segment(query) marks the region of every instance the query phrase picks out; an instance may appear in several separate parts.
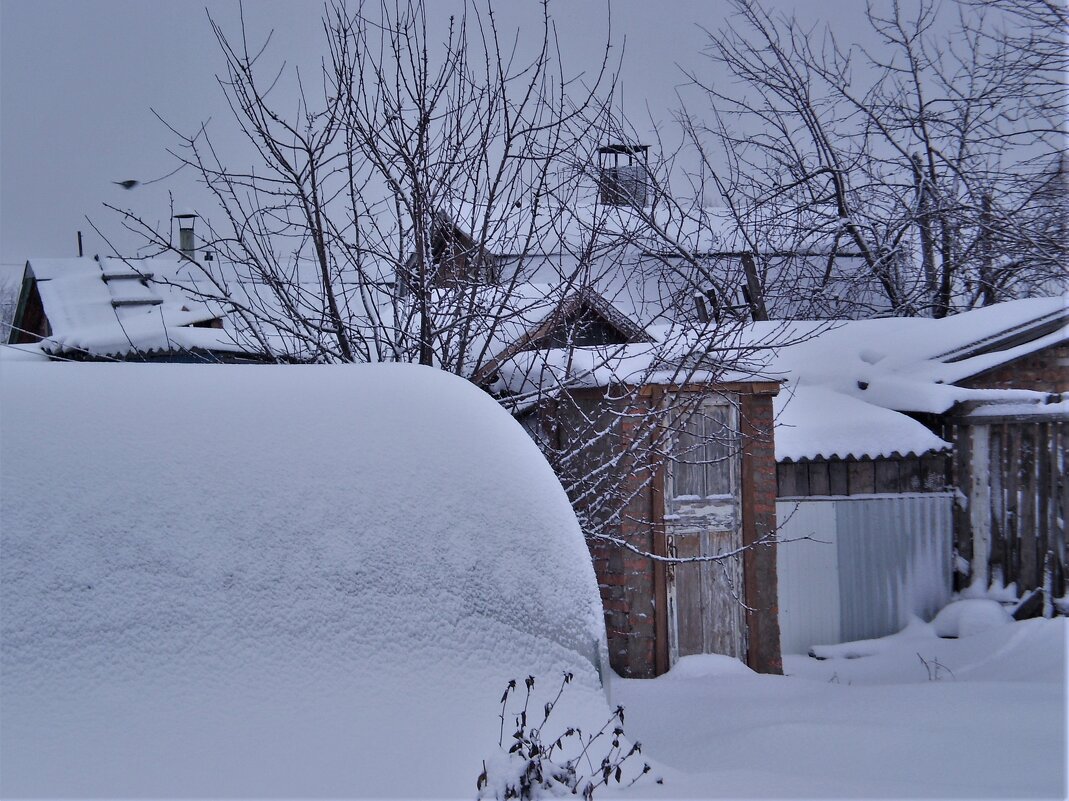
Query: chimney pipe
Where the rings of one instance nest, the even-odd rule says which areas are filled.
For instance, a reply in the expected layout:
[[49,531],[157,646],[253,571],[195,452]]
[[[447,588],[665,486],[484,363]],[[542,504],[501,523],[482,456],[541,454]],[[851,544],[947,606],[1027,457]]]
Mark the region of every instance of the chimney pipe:
[[187,259],[191,261],[195,261],[195,249],[194,228],[197,217],[195,213],[189,211],[174,215],[174,219],[178,220],[179,234],[179,244],[178,248],[183,258]]
[[599,184],[599,199],[601,204],[622,207],[644,208],[647,204],[648,186],[648,145],[609,144],[599,148],[600,165]]

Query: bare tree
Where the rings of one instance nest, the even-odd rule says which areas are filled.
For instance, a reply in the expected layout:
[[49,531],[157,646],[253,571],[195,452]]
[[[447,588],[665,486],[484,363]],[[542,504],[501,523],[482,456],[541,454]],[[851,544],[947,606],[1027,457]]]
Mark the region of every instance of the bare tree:
[[[263,71],[264,47],[252,48],[243,29],[236,41],[211,23],[228,68],[220,82],[238,122],[260,163],[243,170],[221,160],[205,127],[180,139],[179,159],[198,174],[219,205],[205,246],[219,254],[212,265],[204,265],[206,294],[226,296],[259,346],[317,361],[419,361],[466,375],[477,372],[503,323],[516,315],[513,290],[523,271],[502,274],[490,245],[505,238],[525,251],[535,247],[553,221],[543,212],[551,196],[561,209],[575,188],[561,182],[558,167],[564,156],[587,150],[612,86],[607,59],[585,85],[567,78],[558,60],[549,9],[544,5],[540,32],[503,42],[492,8],[466,4],[439,38],[428,27],[424,3],[394,2],[351,11],[342,3],[330,5],[324,24],[329,56],[313,84],[295,74],[296,112],[286,113],[291,97],[280,91],[281,74]],[[129,214],[125,221],[159,249],[170,248],[170,235]]]
[[[640,178],[649,197],[637,203],[598,203],[597,148],[610,138],[632,140],[634,133],[611,113],[614,84],[607,41],[596,74],[569,78],[559,60],[548,3],[543,3],[539,31],[504,37],[490,4],[466,3],[440,34],[433,33],[424,2],[397,0],[351,10],[341,2],[328,5],[323,25],[328,55],[314,82],[297,72],[287,86],[283,71],[265,66],[267,46],[250,44],[244,25],[235,38],[210,23],[228,68],[219,83],[257,162],[244,169],[222,161],[206,126],[179,138],[178,161],[196,173],[217,201],[203,248],[215,256],[190,263],[204,297],[227,304],[254,346],[287,361],[413,361],[456,372],[492,390],[517,414],[594,380],[632,389],[653,380],[690,383],[699,372],[707,384],[742,364],[759,347],[716,350],[715,344],[737,340],[746,316],[727,308],[734,278],[712,269],[698,244],[707,225],[699,198],[686,205],[668,195],[666,174],[643,162]],[[170,230],[158,229],[131,212],[116,209],[126,225],[146,238],[145,255],[176,251]],[[642,322],[609,346],[586,335],[590,300],[603,304],[597,314],[625,329],[633,316]],[[519,392],[496,383],[504,362],[522,351],[529,354]],[[713,286],[714,313],[688,317],[694,294]],[[530,339],[539,326],[553,336]],[[584,369],[559,369],[560,353],[569,365]]]
[[[738,536],[718,548],[682,555],[671,553],[662,536],[664,508],[642,505],[663,482],[668,466],[724,481],[711,492],[725,508],[739,505],[739,471],[748,406],[733,378],[760,370],[763,352],[783,332],[748,332],[749,310],[734,303],[741,274],[727,274],[707,252],[716,225],[704,212],[701,194],[681,203],[666,191],[670,163],[646,159],[631,130],[611,113],[614,85],[607,43],[595,74],[569,78],[559,60],[547,4],[536,35],[503,36],[491,6],[471,2],[441,30],[429,22],[430,7],[420,0],[394,0],[350,10],[340,2],[329,5],[324,22],[328,56],[314,80],[265,68],[266,49],[211,25],[228,67],[220,82],[256,162],[240,169],[217,152],[206,126],[179,138],[178,159],[206,185],[216,200],[203,249],[215,255],[188,262],[202,297],[227,306],[250,345],[279,359],[324,362],[418,362],[451,371],[483,387],[528,428],[557,472],[593,546],[631,555],[651,565],[739,564],[744,549],[774,539],[774,521],[767,521],[751,543]],[[146,237],[145,257],[176,250],[169,234],[130,212],[120,212],[126,225]],[[612,192],[598,159],[608,152],[642,160],[616,171]],[[626,175],[641,196],[614,197]],[[745,602],[739,583],[728,580],[725,592],[734,601]],[[750,441],[770,441],[771,431],[751,425]]]
[[[1054,76],[1053,45],[1023,49],[996,26],[1014,23],[1002,10],[1026,4],[992,4],[991,14],[963,2],[955,5],[956,19],[950,28],[934,3],[871,2],[866,11],[875,46],[843,45],[830,30],[805,29],[796,19],[771,15],[754,0],[736,0],[736,16],[730,27],[710,35],[708,54],[715,65],[734,79],[728,82],[692,75],[714,106],[709,123],[691,111],[683,119],[700,151],[725,160],[726,169],[715,171],[723,194],[738,223],[771,252],[808,247],[822,242],[830,253],[844,247],[864,265],[870,306],[895,313],[943,316],[959,309],[1033,293],[1064,277],[1065,243],[1049,236],[1037,222],[1037,192],[1043,173],[1064,151],[1065,91]],[[818,295],[834,273],[830,260],[822,281],[801,288]],[[1060,28],[1045,41],[1064,37],[1064,19],[1053,15]],[[791,281],[789,271],[765,279]]]

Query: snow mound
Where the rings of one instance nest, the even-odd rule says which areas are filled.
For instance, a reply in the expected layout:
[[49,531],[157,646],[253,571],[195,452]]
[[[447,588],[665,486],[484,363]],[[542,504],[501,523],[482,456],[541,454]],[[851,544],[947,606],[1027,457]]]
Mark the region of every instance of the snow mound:
[[497,749],[501,691],[509,679],[537,675],[541,693],[555,690],[565,669],[576,675],[554,715],[561,725],[600,726],[609,715],[598,675],[605,653],[602,611],[590,558],[567,497],[534,443],[504,411],[470,384],[429,368],[399,365],[282,367],[193,365],[8,363],[0,386],[2,477],[0,588],[0,708],[0,794],[7,796],[471,796],[483,759]]
[[667,674],[663,675],[662,680],[687,679],[700,679],[713,677],[757,675],[753,670],[734,657],[717,654],[698,654],[681,657]]
[[951,638],[968,637],[996,627],[1014,623],[1013,617],[1001,604],[994,600],[976,599],[967,599],[953,602],[944,607],[931,622],[938,637]]
[[820,660],[835,659],[858,659],[878,655],[901,647],[905,642],[909,648],[916,641],[927,641],[932,639],[934,635],[932,625],[913,615],[902,630],[885,637],[827,645],[816,645],[810,648],[809,656]]
[[1025,620],[960,639],[941,639],[918,628],[914,638],[894,637],[882,653],[862,659],[821,661],[798,655],[784,654],[784,676],[754,676],[748,679],[681,682],[626,680],[616,685],[614,699],[627,707],[628,732],[643,742],[643,756],[664,764],[665,792],[670,798],[799,799],[1066,798],[1067,741],[1066,736],[1066,618]]

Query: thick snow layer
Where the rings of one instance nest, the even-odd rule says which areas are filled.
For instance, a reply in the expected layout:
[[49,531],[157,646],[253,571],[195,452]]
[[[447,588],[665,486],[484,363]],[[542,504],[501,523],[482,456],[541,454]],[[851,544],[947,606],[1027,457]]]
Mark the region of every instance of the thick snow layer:
[[0,345],[0,361],[49,361],[49,357],[42,351],[39,343],[31,344],[7,345]]
[[568,500],[534,443],[493,401],[466,382],[428,368],[397,365],[310,367],[112,364],[15,364],[2,364],[0,446],[2,450],[0,682],[0,795],[8,796],[473,796],[482,759],[497,752],[499,697],[508,679],[537,675],[539,693],[555,692],[564,669],[576,675],[554,715],[558,723],[596,730],[609,715],[597,672],[605,653],[602,612],[590,558]]
[[919,454],[948,449],[950,445],[912,418],[824,387],[801,385],[792,392],[782,392],[773,400],[778,422],[775,433],[776,461],[802,459],[819,454],[826,458],[861,458],[881,456]]
[[664,785],[644,784],[636,797],[693,798],[1066,798],[1066,619],[1031,620],[998,627],[958,639],[939,639],[927,624],[915,625],[908,634],[889,638],[868,657],[818,660],[803,656],[784,657],[785,676],[757,675],[745,669],[700,671],[687,657],[665,676],[653,681],[627,680],[614,684],[614,700],[626,706],[629,735],[643,742],[643,755],[655,763]]
[[[1029,406],[1045,401],[1045,393],[1023,390],[967,389],[954,383],[1038,350],[1069,340],[1069,326],[1064,326],[1013,347],[999,349],[999,345],[1031,330],[1044,331],[1069,317],[1069,298],[1063,296],[1012,301],[940,319],[918,318],[886,318],[844,322],[831,325],[809,322],[790,323],[778,336],[786,343],[768,348],[763,371],[768,377],[786,379],[789,386],[777,401],[777,458],[797,459],[839,456],[880,457],[945,449],[948,445],[899,412],[943,413],[961,401],[1015,402]],[[748,334],[755,343],[767,338],[781,323],[753,323]],[[976,353],[994,347],[991,353]]]
[[1060,401],[1049,403],[994,403],[976,408],[969,413],[968,417],[973,418],[1016,416],[1054,417],[1069,416],[1069,397]]

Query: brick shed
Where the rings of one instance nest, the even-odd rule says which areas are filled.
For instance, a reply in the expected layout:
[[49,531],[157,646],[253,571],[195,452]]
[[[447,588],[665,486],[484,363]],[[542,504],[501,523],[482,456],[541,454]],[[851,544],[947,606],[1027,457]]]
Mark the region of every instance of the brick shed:
[[[739,381],[713,384],[649,384],[623,391],[610,387],[577,389],[538,408],[525,422],[529,429],[558,452],[580,454],[558,470],[586,530],[604,605],[611,665],[623,677],[652,677],[665,672],[679,657],[700,652],[733,655],[761,673],[781,673],[776,581],[775,512],[776,472],[773,442],[773,398],[780,384],[769,381]],[[719,562],[701,559],[719,554],[731,554]]]

